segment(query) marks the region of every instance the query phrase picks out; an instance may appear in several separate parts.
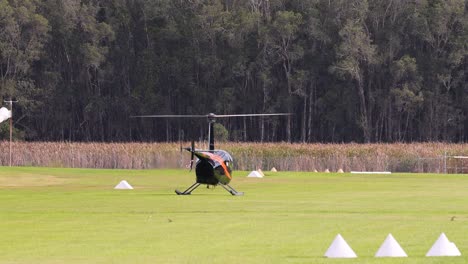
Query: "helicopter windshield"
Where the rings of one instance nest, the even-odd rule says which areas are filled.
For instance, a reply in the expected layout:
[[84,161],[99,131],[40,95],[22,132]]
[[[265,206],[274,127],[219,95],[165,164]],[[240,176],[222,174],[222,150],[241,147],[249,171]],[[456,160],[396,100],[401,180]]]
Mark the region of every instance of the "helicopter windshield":
[[198,159],[197,163],[201,161],[201,160],[205,160],[208,159],[213,167],[217,167],[225,163],[226,165],[230,164],[233,160],[233,159],[229,153],[223,150],[216,150],[212,151],[207,151],[195,152],[195,156],[196,155]]
[[233,161],[233,159],[229,153],[223,150],[215,150],[213,153],[218,156],[222,158],[224,161],[231,162]]

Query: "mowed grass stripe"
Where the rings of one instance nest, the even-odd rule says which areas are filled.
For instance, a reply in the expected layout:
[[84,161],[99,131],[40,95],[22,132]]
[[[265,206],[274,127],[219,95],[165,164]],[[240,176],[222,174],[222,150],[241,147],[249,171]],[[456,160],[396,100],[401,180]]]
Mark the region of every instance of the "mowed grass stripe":
[[[302,172],[267,172],[264,179],[246,178],[247,172],[235,171],[232,186],[246,194],[242,197],[232,196],[219,187],[213,189],[199,188],[190,196],[178,196],[173,193],[175,188],[183,189],[194,182],[194,174],[184,170],[114,170],[35,168],[5,168],[0,171],[0,235],[0,263],[275,263],[466,263],[467,257],[428,258],[424,256],[441,232],[445,232],[451,241],[455,242],[462,253],[468,252],[468,175],[410,174],[375,175],[310,173]],[[360,258],[353,260],[332,260],[322,257],[337,233],[341,233]],[[373,256],[388,233],[392,233],[410,257],[406,259],[378,259]],[[132,190],[112,190],[123,178],[136,188]]]

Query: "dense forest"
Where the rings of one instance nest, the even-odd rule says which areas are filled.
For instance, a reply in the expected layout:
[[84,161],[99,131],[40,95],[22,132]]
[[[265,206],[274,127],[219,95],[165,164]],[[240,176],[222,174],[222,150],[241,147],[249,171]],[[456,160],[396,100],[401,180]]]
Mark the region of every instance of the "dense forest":
[[[13,116],[16,138],[32,141],[171,141],[206,136],[207,126],[205,120],[136,119],[129,116],[147,114],[225,114],[290,112],[293,116],[269,118],[233,118],[220,121],[216,129],[228,139],[234,141],[344,142],[389,142],[434,141],[467,142],[468,136],[468,1],[462,0],[105,0],[0,0],[0,97],[6,100],[14,99]],[[8,122],[3,122],[1,128],[3,139],[7,138]]]

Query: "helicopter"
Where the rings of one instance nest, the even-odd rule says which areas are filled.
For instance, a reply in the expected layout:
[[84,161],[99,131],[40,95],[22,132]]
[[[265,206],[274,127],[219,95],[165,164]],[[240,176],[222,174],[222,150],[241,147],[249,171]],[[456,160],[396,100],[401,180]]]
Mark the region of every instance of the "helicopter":
[[[193,140],[190,147],[182,148],[181,146],[181,150],[185,150],[191,153],[190,170],[192,170],[194,162],[195,166],[196,182],[183,191],[175,190],[176,195],[189,195],[202,184],[206,184],[208,188],[211,186],[220,186],[232,195],[235,196],[241,196],[245,193],[236,190],[228,184],[232,181],[232,170],[233,158],[226,150],[215,149],[214,138],[214,124],[217,118],[240,117],[282,116],[288,116],[292,114],[288,113],[254,114],[243,114],[217,115],[213,113],[210,113],[205,115],[146,115],[130,116],[133,118],[207,118],[208,124],[208,135],[209,149],[207,150],[196,149]],[[195,157],[198,159],[195,161]]]

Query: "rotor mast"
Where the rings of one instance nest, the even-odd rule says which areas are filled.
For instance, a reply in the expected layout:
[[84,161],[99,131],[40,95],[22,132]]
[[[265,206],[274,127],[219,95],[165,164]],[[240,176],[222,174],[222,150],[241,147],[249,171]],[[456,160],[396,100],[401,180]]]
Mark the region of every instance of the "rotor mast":
[[207,115],[209,125],[208,136],[209,146],[209,150],[212,151],[215,149],[214,144],[214,124],[216,121],[216,115],[213,113],[211,113]]

